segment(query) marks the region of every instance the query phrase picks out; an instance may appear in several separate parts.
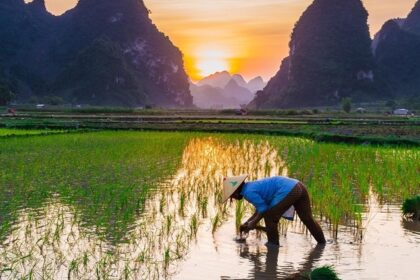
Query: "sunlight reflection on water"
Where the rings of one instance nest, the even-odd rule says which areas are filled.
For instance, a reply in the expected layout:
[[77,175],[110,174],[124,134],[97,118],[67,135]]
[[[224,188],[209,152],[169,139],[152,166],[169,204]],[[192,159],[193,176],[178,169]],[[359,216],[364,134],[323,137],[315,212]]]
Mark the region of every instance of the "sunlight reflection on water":
[[[413,260],[420,258],[420,237],[418,224],[401,220],[400,208],[392,206],[381,207],[373,195],[364,215],[364,241],[355,241],[354,231],[347,227],[340,227],[339,239],[323,248],[318,247],[299,222],[282,222],[282,247],[277,250],[266,250],[264,235],[252,233],[245,244],[239,244],[234,241],[236,232],[237,222],[234,215],[236,204],[220,205],[222,179],[225,175],[249,174],[251,180],[276,175],[287,175],[288,169],[276,150],[266,141],[229,141],[209,137],[191,140],[184,151],[179,169],[172,177],[160,183],[160,191],[152,192],[146,201],[144,210],[128,228],[123,242],[116,242],[107,236],[102,236],[100,229],[85,224],[76,208],[62,201],[59,196],[53,197],[40,209],[23,209],[19,211],[17,220],[7,237],[0,245],[0,279],[11,279],[29,277],[36,279],[66,279],[70,277],[78,279],[106,278],[151,279],[165,278],[188,279],[197,279],[197,275],[206,275],[206,279],[283,279],[293,274],[307,271],[314,267],[326,264],[335,266],[342,279],[391,279],[403,275],[402,279],[413,279],[415,271],[412,266]],[[246,214],[250,212],[250,205],[245,205]],[[329,225],[323,224],[325,231],[329,233]]]

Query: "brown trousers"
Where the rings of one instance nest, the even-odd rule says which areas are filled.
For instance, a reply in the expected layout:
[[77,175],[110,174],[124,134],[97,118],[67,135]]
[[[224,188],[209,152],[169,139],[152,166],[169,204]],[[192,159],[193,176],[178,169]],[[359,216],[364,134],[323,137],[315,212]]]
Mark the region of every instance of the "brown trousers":
[[263,216],[266,226],[268,241],[273,244],[279,244],[279,237],[278,224],[280,219],[285,212],[293,205],[300,219],[305,225],[309,230],[312,235],[317,241],[319,243],[325,243],[326,241],[322,230],[318,223],[314,219],[312,213],[309,196],[308,192],[306,188],[303,184],[299,182],[285,198],[272,208],[265,212]]

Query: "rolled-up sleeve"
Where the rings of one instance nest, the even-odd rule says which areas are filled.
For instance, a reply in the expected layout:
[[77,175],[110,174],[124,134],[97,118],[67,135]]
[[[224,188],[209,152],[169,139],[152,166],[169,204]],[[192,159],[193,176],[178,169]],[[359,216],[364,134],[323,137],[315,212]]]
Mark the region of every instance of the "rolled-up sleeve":
[[254,192],[248,192],[245,197],[249,202],[255,206],[258,212],[262,214],[268,210],[269,205],[267,205],[265,201],[263,199],[258,193]]

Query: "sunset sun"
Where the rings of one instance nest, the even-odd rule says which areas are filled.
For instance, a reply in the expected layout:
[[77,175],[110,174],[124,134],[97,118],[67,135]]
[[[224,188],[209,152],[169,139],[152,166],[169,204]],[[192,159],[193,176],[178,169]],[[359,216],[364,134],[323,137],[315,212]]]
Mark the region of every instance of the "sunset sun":
[[201,49],[196,52],[196,61],[195,65],[198,71],[198,74],[202,77],[207,76],[216,72],[225,71],[223,70],[230,71],[229,58],[229,54],[227,51],[220,49]]
[[200,76],[207,76],[216,72],[225,71],[223,70],[228,70],[228,64],[225,60],[221,59],[202,59],[197,62],[197,67],[199,71]]

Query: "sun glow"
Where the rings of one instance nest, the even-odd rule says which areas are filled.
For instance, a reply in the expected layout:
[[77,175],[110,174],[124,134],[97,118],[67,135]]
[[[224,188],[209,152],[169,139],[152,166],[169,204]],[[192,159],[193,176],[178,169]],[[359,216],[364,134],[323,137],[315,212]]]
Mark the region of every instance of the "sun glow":
[[199,69],[199,73],[201,77],[207,76],[216,72],[227,70],[228,70],[228,64],[226,61],[219,59],[204,59],[197,62],[197,68]]
[[231,66],[229,62],[229,52],[224,50],[213,48],[206,48],[198,50],[195,54],[195,66],[197,70],[199,76],[203,77],[207,76],[216,72],[225,71],[230,71]]

